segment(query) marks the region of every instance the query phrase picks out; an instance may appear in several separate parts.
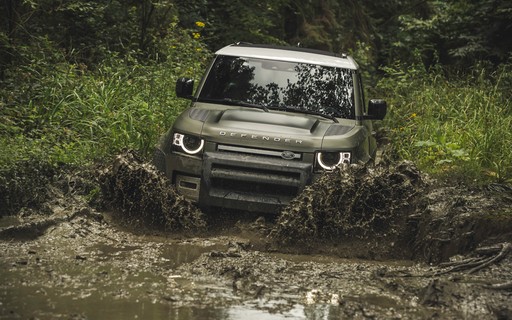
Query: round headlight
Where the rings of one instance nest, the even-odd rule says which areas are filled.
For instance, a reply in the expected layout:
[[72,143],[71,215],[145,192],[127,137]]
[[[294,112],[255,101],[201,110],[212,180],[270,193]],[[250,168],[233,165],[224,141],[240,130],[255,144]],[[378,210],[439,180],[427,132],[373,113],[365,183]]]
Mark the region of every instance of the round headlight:
[[203,148],[204,146],[204,140],[198,137],[190,135],[186,135],[177,133],[174,134],[173,143],[175,145],[181,147],[182,150],[189,154],[196,154],[200,152]]
[[351,152],[318,152],[317,155],[317,163],[325,170],[333,170],[342,163],[346,163],[350,164]]
[[202,149],[205,141],[197,137],[188,135],[184,135],[182,147],[187,153],[194,154],[198,152]]

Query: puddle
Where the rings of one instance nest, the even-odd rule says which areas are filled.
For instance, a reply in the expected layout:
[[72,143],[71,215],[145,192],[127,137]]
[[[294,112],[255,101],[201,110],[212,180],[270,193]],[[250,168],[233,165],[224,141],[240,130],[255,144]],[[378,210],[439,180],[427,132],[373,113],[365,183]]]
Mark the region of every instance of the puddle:
[[[201,254],[215,250],[224,250],[228,247],[223,244],[214,244],[206,245],[186,243],[166,243],[160,246],[159,264],[172,269],[176,268],[183,264],[191,262],[198,258]],[[101,260],[114,259],[123,259],[133,254],[134,251],[138,251],[145,250],[144,246],[103,244],[99,244],[91,247],[90,252],[94,254],[96,258]]]
[[[66,235],[77,234],[71,228],[95,230],[100,227],[94,222],[61,224],[36,240],[16,243],[0,242],[0,319],[180,319],[187,320],[202,319],[227,320],[334,319],[345,316],[345,303],[354,304],[366,303],[385,308],[392,306],[393,299],[369,295],[351,296],[347,295],[333,300],[335,289],[321,291],[328,299],[316,299],[312,284],[289,276],[296,271],[307,277],[318,267],[323,275],[327,272],[321,269],[334,265],[344,266],[342,273],[355,268],[360,262],[354,260],[316,256],[254,253],[248,266],[261,278],[235,284],[225,277],[186,271],[188,266],[198,267],[210,258],[212,263],[222,261],[220,273],[228,274],[238,268],[243,275],[244,266],[228,259],[243,259],[244,255],[233,250],[232,244],[239,238],[226,237],[180,240],[154,236],[143,237],[126,234],[103,227],[102,232],[93,232],[83,237],[61,238]],[[290,264],[288,270],[264,269],[267,264],[278,268]],[[252,294],[259,284],[263,288],[260,295]],[[366,283],[369,273],[361,273],[361,282]]]
[[176,268],[183,264],[191,262],[195,260],[204,253],[209,252],[215,250],[226,250],[227,246],[225,245],[216,245],[202,246],[193,244],[183,243],[177,244],[169,245],[165,246],[162,252],[162,257],[166,260],[166,264],[171,268]]

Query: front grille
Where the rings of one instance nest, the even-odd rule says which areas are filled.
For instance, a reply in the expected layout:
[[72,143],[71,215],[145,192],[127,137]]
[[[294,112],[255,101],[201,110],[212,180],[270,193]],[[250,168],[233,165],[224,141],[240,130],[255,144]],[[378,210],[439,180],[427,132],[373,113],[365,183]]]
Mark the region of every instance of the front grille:
[[302,190],[306,184],[310,182],[312,171],[312,165],[299,161],[286,160],[279,158],[257,155],[259,156],[222,152],[205,153],[204,177],[210,199],[213,198],[224,205],[230,201],[238,202],[276,204],[286,204]]
[[278,158],[283,158],[283,153],[287,152],[292,155],[289,160],[302,160],[302,153],[296,153],[288,151],[279,151],[263,149],[251,148],[235,146],[223,145],[218,145],[217,150],[223,152],[228,152],[242,154],[271,157]]
[[271,168],[259,168],[213,163],[211,169],[211,177],[212,187],[216,189],[229,190],[235,190],[239,192],[267,195],[293,196],[297,194],[301,185],[301,172],[276,170]]

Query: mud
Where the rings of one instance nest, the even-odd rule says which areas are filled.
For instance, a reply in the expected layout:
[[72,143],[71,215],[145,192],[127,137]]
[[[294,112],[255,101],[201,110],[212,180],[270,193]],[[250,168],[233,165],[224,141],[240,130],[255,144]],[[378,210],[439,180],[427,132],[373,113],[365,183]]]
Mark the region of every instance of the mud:
[[102,190],[103,200],[109,209],[121,211],[128,219],[142,220],[144,224],[163,226],[170,230],[181,230],[186,229],[196,231],[206,227],[202,212],[181,196],[170,185],[168,180],[151,165],[142,161],[135,152],[129,151],[116,157],[112,166],[104,168],[100,173],[99,180]]
[[37,161],[21,161],[15,168],[9,169],[0,168],[0,216],[9,215],[16,215],[21,210],[25,208],[30,208],[40,211],[46,209],[40,206],[53,197],[47,190],[52,181],[52,178],[57,174],[55,170],[51,165]]
[[383,163],[375,167],[349,167],[327,174],[296,199],[277,217],[235,212],[214,212],[204,215],[185,199],[181,198],[161,175],[130,151],[114,159],[114,163],[86,170],[55,174],[45,182],[45,197],[38,198],[37,205],[24,203],[16,215],[0,216],[0,319],[124,319],[128,318],[187,319],[402,319],[418,318],[458,319],[462,318],[507,319],[512,317],[512,209],[512,187],[495,184],[482,188],[442,185],[419,172],[412,163]]
[[310,247],[312,251],[318,251],[318,242],[324,245],[343,243],[346,248],[342,250],[344,257],[353,257],[377,259],[388,258],[406,258],[411,255],[406,249],[415,231],[408,222],[410,216],[414,216],[423,205],[422,194],[428,185],[427,178],[422,176],[411,162],[403,162],[392,166],[387,165],[377,166],[347,166],[325,174],[288,205],[280,214],[270,235],[274,242],[304,249]]

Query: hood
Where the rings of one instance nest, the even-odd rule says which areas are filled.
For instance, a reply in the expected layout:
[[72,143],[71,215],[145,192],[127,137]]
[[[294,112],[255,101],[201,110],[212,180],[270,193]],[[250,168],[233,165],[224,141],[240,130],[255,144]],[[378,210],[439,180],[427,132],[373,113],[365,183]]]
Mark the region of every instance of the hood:
[[242,107],[216,109],[219,106],[204,104],[198,104],[189,110],[188,115],[191,119],[203,122],[201,135],[204,139],[218,143],[270,149],[301,151],[308,149],[317,150],[322,148],[323,139],[327,136],[337,136],[349,134],[355,126],[352,120],[347,123],[336,123],[331,120],[317,116],[298,113],[272,110],[265,112],[264,110]]

